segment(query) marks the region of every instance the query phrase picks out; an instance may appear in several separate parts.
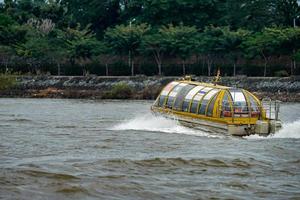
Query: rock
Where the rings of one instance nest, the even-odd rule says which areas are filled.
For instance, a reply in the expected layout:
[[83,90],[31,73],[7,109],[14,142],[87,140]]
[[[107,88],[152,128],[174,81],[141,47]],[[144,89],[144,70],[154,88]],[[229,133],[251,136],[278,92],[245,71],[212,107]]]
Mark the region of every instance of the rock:
[[[87,76],[21,76],[17,78],[18,82],[17,86],[8,90],[4,90],[0,91],[0,97],[35,97],[66,98],[95,98],[99,99],[104,98],[106,93],[111,91],[114,86],[118,84],[125,84],[132,89],[133,93],[131,98],[140,99],[154,99],[165,85],[171,81],[181,78],[182,77],[163,77],[159,76],[155,77],[137,76],[131,77],[123,76],[119,77]],[[234,87],[241,87],[257,94],[260,98],[265,97],[270,97],[273,99],[278,99],[284,101],[295,101],[300,102],[300,76],[286,77],[244,77],[222,77],[219,84]],[[194,77],[196,81],[211,82],[213,77],[200,76],[202,77]]]

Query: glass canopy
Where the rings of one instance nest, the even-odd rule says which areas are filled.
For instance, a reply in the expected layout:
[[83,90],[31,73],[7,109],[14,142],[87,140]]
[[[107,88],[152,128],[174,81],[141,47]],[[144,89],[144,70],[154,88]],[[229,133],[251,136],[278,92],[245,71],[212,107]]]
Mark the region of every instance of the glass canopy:
[[249,92],[245,90],[228,88],[224,87],[220,87],[209,84],[195,84],[183,82],[175,81],[168,84],[161,92],[155,104],[157,106],[163,108],[171,109],[175,111],[186,112],[201,115],[212,117],[258,117],[260,112],[260,102],[254,95]]

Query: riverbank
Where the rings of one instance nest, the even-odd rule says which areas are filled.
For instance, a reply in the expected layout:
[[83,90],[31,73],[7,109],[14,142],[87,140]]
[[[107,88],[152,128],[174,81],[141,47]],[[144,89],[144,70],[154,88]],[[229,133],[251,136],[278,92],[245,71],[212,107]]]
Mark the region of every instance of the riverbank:
[[[159,92],[167,83],[181,77],[155,77],[137,76],[133,77],[123,76],[114,77],[92,76],[83,77],[75,76],[19,76],[15,85],[7,89],[0,90],[0,97],[12,97],[35,98],[81,98],[104,99],[155,99]],[[222,77],[220,84],[222,85],[240,87],[248,90],[256,94],[259,98],[268,97],[286,102],[300,102],[300,77],[247,77],[241,76],[239,77]],[[195,77],[196,81],[211,82],[212,77]]]

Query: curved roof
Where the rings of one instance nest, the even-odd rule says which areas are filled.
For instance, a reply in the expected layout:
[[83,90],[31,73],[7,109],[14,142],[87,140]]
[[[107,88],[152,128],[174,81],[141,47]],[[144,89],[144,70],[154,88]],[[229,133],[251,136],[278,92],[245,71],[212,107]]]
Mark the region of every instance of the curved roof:
[[186,112],[213,117],[226,117],[226,115],[232,116],[233,115],[240,115],[240,117],[247,117],[255,113],[259,114],[260,110],[260,101],[252,94],[246,90],[233,88],[224,86],[206,83],[197,82],[193,81],[173,81],[168,84],[161,92],[155,103],[156,106],[164,108],[168,108],[173,110]]

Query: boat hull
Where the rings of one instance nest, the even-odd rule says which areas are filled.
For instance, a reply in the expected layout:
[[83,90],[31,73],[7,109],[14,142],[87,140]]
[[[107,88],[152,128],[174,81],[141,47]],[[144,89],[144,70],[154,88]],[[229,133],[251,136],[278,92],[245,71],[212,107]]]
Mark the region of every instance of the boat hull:
[[[177,121],[184,126],[196,129],[207,132],[215,133],[219,134],[220,133],[225,135],[240,136],[247,136],[253,134],[257,134],[255,131],[255,124],[240,124],[238,125],[219,122],[203,119],[196,118],[188,116],[182,115],[176,113],[171,111],[167,112],[152,107],[152,112],[156,115],[162,116]],[[270,133],[262,133],[264,134],[259,134],[262,135],[266,136]]]

